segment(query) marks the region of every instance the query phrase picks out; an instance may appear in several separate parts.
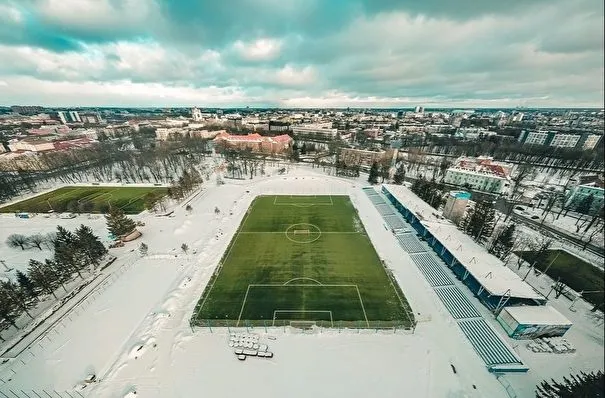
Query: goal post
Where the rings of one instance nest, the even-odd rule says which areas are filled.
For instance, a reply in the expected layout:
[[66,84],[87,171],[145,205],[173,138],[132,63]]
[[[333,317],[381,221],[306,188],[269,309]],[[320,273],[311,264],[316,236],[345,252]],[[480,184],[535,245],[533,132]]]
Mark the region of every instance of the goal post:
[[[306,326],[303,328],[308,328],[315,325],[319,321],[326,321],[330,322],[332,328],[334,325],[332,310],[289,310],[281,309],[279,310],[274,310],[272,326],[275,326],[276,321],[285,321],[289,322],[290,326],[297,327]],[[310,319],[306,314],[317,314]]]

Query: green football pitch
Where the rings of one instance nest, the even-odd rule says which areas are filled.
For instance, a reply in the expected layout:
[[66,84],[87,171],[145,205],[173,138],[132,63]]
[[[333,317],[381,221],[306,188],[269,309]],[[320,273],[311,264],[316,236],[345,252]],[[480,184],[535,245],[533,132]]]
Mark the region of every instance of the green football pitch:
[[57,212],[104,213],[108,211],[110,206],[121,208],[125,213],[132,214],[139,213],[144,210],[144,199],[147,194],[154,192],[161,196],[166,195],[168,188],[160,187],[112,187],[90,186],[73,186],[62,188],[0,208],[0,213],[17,212],[44,213],[51,211]]
[[194,311],[192,324],[203,326],[285,325],[293,321],[313,322],[330,327],[341,325],[359,327],[410,327],[413,323],[413,316],[406,300],[396,283],[384,267],[369,239],[348,196],[259,196],[252,203]]

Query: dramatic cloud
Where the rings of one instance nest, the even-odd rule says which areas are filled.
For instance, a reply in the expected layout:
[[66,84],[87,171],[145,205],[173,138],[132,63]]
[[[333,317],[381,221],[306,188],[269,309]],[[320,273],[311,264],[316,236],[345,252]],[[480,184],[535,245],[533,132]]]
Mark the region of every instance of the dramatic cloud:
[[47,105],[236,106],[358,106],[405,107],[418,104],[428,106],[603,106],[603,2],[596,0],[453,1],[431,0],[420,2],[389,0],[238,0],[228,1],[157,0],[0,0],[0,104],[26,103]]

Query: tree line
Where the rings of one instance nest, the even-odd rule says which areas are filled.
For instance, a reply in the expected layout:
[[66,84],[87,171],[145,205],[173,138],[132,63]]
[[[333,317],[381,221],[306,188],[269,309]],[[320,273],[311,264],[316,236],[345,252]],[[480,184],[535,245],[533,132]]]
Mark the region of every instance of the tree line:
[[0,317],[17,328],[16,319],[22,312],[33,318],[29,310],[39,299],[41,295],[47,294],[56,297],[55,290],[61,286],[67,293],[65,283],[71,280],[77,274],[80,278],[85,279],[81,272],[87,266],[97,266],[108,251],[89,226],[82,225],[72,232],[58,225],[56,233],[45,235],[45,242],[53,251],[53,257],[42,261],[30,259],[27,272],[17,271],[17,281],[1,281],[0,286]]

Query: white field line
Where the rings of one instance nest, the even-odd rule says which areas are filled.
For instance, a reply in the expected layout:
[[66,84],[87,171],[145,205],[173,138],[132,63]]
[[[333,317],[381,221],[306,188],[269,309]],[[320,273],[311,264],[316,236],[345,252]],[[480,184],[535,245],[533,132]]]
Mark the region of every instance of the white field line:
[[[33,197],[16,202],[12,204],[8,204],[1,207],[6,207],[16,205],[16,204],[36,199],[33,203],[36,204],[43,202],[47,203],[51,203],[62,197],[72,193],[79,190],[84,188],[75,188],[67,191],[57,196],[52,196],[46,199],[41,199],[39,197],[53,192],[63,188],[57,188],[49,192],[42,193]],[[52,211],[52,206],[51,209]]]
[[110,192],[103,192],[103,190],[99,191],[101,192],[94,192],[79,199],[78,198],[78,203],[80,203],[84,201],[88,201],[97,197],[98,196],[102,196]]
[[[285,195],[275,195],[273,205],[280,206],[285,206],[306,207],[319,206],[324,205],[329,206],[333,206],[332,195],[319,195],[322,196],[328,196],[330,200],[330,203],[312,202],[305,203],[301,202],[278,203],[277,198],[280,196],[287,196]],[[289,198],[292,199],[296,198],[298,196],[312,197],[316,199],[318,195],[289,195]]]
[[360,293],[360,292],[357,285],[355,285],[355,287],[357,291],[359,299],[361,306],[366,322],[366,323],[369,328],[369,323],[365,309]]
[[[208,297],[209,297],[218,277],[219,279],[220,272],[224,263],[226,262],[229,257],[232,250],[235,245],[238,238],[242,232],[238,231],[244,226],[253,206],[254,200],[248,209],[248,211],[241,224],[238,228],[232,242],[230,242],[230,246],[228,251],[220,265],[219,272],[216,276],[212,282],[212,284],[209,288],[208,292],[205,296],[196,314],[196,318],[197,318],[203,307]],[[240,314],[241,317],[241,311]],[[239,318],[238,321],[239,324]]]
[[[238,234],[283,234],[286,232],[270,231],[243,231]],[[321,234],[335,234],[333,235],[340,234],[363,234],[360,232],[354,231],[344,232],[340,232],[336,231],[332,232],[326,232],[322,231]]]
[[[353,284],[288,284],[249,284],[246,291],[242,304],[236,325],[238,328],[248,295],[251,287],[282,287],[286,286],[291,287],[353,287],[356,289],[360,303],[364,316],[367,325],[369,328],[369,322],[361,296],[357,285]],[[275,311],[302,312],[328,312],[328,310],[275,310],[273,320],[273,327],[275,320]],[[333,320],[331,311],[330,312],[332,325],[333,327]]]
[[279,206],[288,206],[303,207],[322,206],[331,206],[334,204],[328,203],[274,203],[274,205]]
[[282,283],[273,283],[269,284],[249,284],[249,287],[285,287],[283,286],[292,287],[347,287],[356,287],[359,285],[353,284],[320,284],[322,285],[314,284],[289,284],[285,285]]
[[250,286],[249,284],[245,294],[240,311],[236,325],[237,328],[241,319],[241,318],[245,305],[250,288],[251,284]]
[[114,196],[109,192],[104,192],[100,194],[91,198],[90,199],[90,195],[89,195],[86,197],[79,199],[77,203],[80,204],[86,202],[91,202],[95,201],[100,198],[104,197],[105,195],[109,195],[107,199],[105,200],[108,202],[110,201],[112,196]]
[[124,205],[119,208],[122,209],[134,202],[142,198],[152,191],[150,191],[145,193],[144,193],[137,197],[133,198],[128,202]]
[[325,313],[329,313],[331,325],[333,328],[334,324],[332,311],[328,310],[274,310],[273,317],[272,326],[275,326],[275,322],[277,317],[277,313]]
[[[62,197],[77,191],[84,189],[85,188],[79,187],[78,187],[71,190],[67,190],[67,191],[57,196],[52,196],[46,200],[50,200],[54,201]],[[62,188],[57,188],[57,190],[60,189]],[[36,197],[32,198],[30,199],[36,199],[34,198]]]

